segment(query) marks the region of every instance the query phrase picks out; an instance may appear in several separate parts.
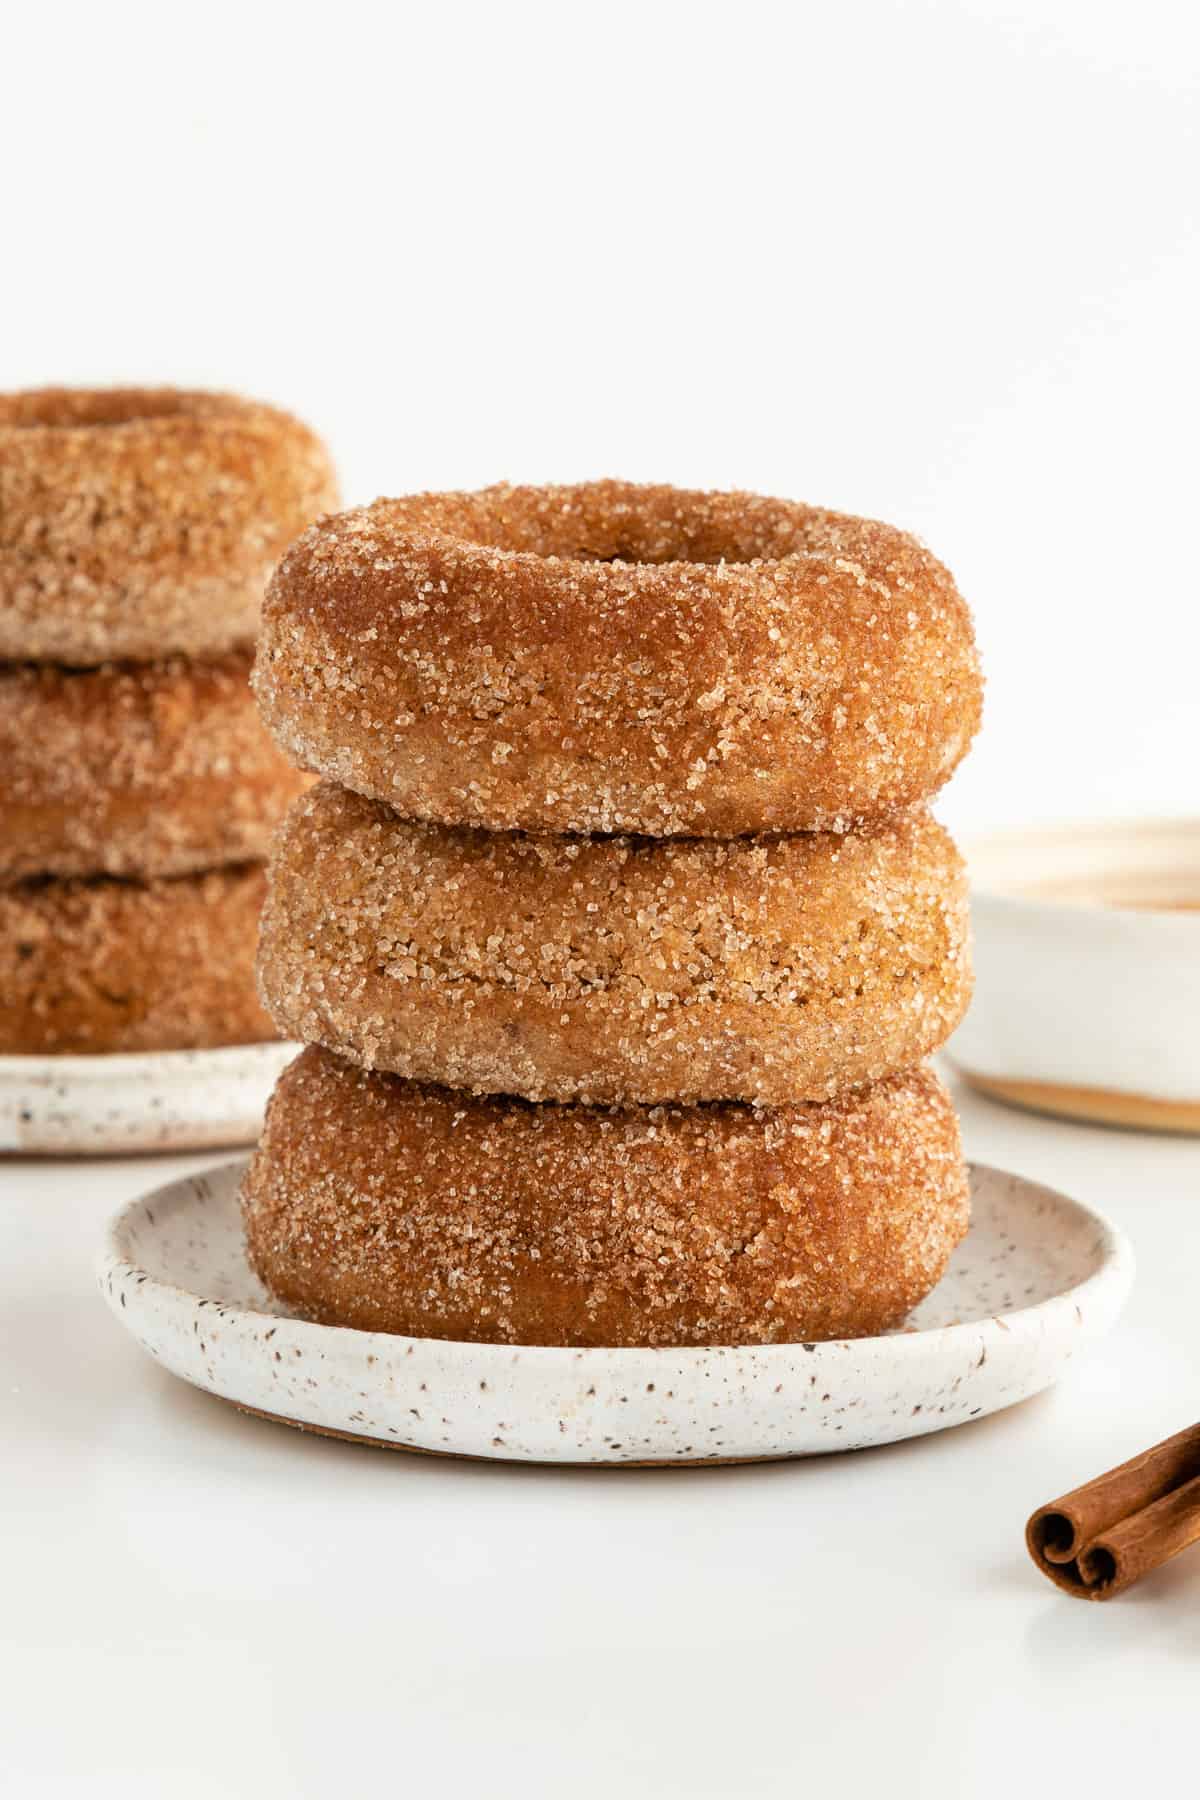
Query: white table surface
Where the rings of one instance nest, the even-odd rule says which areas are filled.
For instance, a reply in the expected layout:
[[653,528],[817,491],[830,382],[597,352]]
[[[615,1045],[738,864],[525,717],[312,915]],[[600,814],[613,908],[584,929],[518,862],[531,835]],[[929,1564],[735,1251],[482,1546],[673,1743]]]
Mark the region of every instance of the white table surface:
[[249,1419],[161,1373],[111,1319],[93,1286],[93,1256],[105,1216],[128,1196],[222,1157],[154,1158],[108,1163],[0,1162],[0,1745],[13,1796],[305,1797],[371,1791],[447,1796],[784,1796],[878,1792],[924,1800],[1137,1792],[1150,1758],[1193,1771],[1200,1686],[1200,1551],[1190,1554],[1108,1607],[1062,1598],[1027,1562],[1021,1528],[1032,1507],[1200,1416],[1200,1143],[1044,1122],[962,1094],[967,1149],[1097,1204],[1131,1233],[1141,1265],[1132,1303],[1116,1333],[1051,1394],[974,1425],[882,1450],[787,1464],[689,1471],[564,1471],[443,1461],[345,1446]]

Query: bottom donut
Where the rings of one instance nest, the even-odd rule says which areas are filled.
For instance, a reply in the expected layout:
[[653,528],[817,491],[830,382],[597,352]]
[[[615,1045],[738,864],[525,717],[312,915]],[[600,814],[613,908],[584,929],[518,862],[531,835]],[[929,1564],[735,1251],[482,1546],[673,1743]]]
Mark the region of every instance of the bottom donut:
[[0,1054],[83,1054],[208,1048],[270,1040],[278,1035],[258,1000],[254,972],[258,919],[266,889],[262,866],[247,864],[194,875],[144,881],[112,879],[36,879],[0,889]]
[[936,1284],[968,1223],[968,1184],[953,1104],[931,1069],[909,1070],[831,1101],[765,1110],[734,1104],[607,1109],[471,1095],[366,1072],[310,1047],[283,1073],[270,1104],[263,1138],[242,1184],[242,1202],[250,1260],[268,1289],[294,1312],[321,1323],[441,1339],[582,1347],[761,1344],[871,1335],[894,1328]]

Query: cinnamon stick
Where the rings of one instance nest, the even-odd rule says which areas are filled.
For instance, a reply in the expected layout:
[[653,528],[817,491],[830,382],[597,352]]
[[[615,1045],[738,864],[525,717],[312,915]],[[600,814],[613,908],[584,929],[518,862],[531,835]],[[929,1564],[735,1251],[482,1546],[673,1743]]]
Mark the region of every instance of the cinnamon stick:
[[1035,1563],[1061,1589],[1076,1596],[1100,1601],[1113,1598],[1153,1569],[1200,1540],[1200,1422],[1038,1510],[1028,1520],[1025,1540]]

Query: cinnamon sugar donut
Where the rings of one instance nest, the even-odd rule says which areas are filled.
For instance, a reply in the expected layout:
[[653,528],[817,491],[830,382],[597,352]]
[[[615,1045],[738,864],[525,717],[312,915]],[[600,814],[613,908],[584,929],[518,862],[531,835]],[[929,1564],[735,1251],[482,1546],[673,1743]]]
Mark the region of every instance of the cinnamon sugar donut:
[[918,1061],[943,1042],[964,1012],[970,989],[966,885],[961,860],[945,831],[921,811],[855,833],[733,839],[535,838],[405,822],[379,804],[323,783],[295,804],[277,840],[261,937],[260,979],[265,1001],[283,1035],[324,1044],[360,1064],[446,1085],[545,1100],[640,1101],[738,1099],[773,1104],[820,1098]]
[[263,587],[272,564],[301,529],[337,502],[336,481],[326,449],[308,427],[284,412],[234,396],[167,389],[86,390],[47,389],[0,396],[0,658],[90,665],[112,659],[152,659],[175,651],[205,657],[250,644],[256,635]]
[[253,970],[256,934],[266,880],[260,865],[245,866],[144,883],[106,879],[30,881],[0,890],[0,1054],[88,1053],[202,1048],[270,1040],[276,1033],[257,1002]]
[[737,1106],[602,1110],[470,1097],[361,1071],[311,1047],[283,1072],[270,1105],[262,1142],[242,1185],[249,1258],[271,1292],[300,1314],[326,1324],[466,1341],[593,1346],[756,1344],[868,1335],[894,1328],[937,1282],[968,1221],[968,1187],[953,1107],[932,1071],[913,1070],[824,1104],[763,1111]]
[[289,765],[262,727],[248,684],[250,653],[242,650],[205,662],[174,659],[152,664],[115,664],[84,671],[44,665],[0,665],[0,882],[38,875],[167,875],[264,858],[275,824],[308,780]]
[[841,830],[931,797],[963,756],[978,725],[982,690],[969,613],[947,571],[913,538],[888,526],[786,501],[606,481],[567,487],[508,487],[389,500],[320,521],[285,556],[268,591],[255,682],[266,720],[295,761],[414,818],[502,830],[732,836],[770,830]]

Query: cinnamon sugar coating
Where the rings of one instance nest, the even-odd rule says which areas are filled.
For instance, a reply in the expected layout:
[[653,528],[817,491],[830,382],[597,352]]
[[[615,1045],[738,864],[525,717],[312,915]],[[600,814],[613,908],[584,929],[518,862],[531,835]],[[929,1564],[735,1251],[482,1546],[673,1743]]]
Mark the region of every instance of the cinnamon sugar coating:
[[108,879],[31,881],[0,889],[0,1054],[90,1053],[202,1048],[270,1040],[276,1032],[258,1004],[253,971],[257,926],[266,881],[261,866],[246,866],[142,883]]
[[971,991],[964,867],[947,834],[923,811],[860,832],[734,839],[541,838],[407,823],[379,804],[323,783],[295,803],[276,842],[258,966],[264,999],[283,1035],[323,1044],[357,1063],[451,1086],[545,1100],[640,1101],[738,1099],[773,1104],[820,1098],[917,1062],[945,1040],[964,1012]]
[[704,493],[607,481],[568,487],[494,487],[475,494],[422,494],[344,513],[314,525],[285,556],[269,589],[254,683],[268,724],[297,762],[412,818],[504,830],[733,836],[773,830],[845,830],[930,797],[966,751],[980,720],[981,681],[969,613],[946,569],[913,538],[884,524],[745,493]]
[[254,642],[267,574],[287,544],[317,516],[338,503],[336,480],[327,451],[308,427],[284,412],[234,396],[173,390],[43,390],[0,395],[0,659],[49,661],[84,667],[112,659],[148,660],[174,652],[208,657]]
[[308,780],[290,766],[264,730],[248,686],[251,653],[241,650],[207,662],[173,659],[151,664],[110,664],[86,671],[30,664],[0,666],[0,882],[41,875],[169,875],[264,858],[276,823]]
[[249,1258],[270,1290],[295,1311],[323,1323],[427,1337],[503,1343],[602,1346],[758,1344],[869,1335],[896,1327],[938,1280],[968,1221],[968,1184],[953,1107],[931,1070],[910,1071],[825,1104],[760,1111],[737,1105],[606,1110],[477,1098],[364,1072],[310,1047],[284,1072],[270,1103],[263,1139],[242,1185]]

